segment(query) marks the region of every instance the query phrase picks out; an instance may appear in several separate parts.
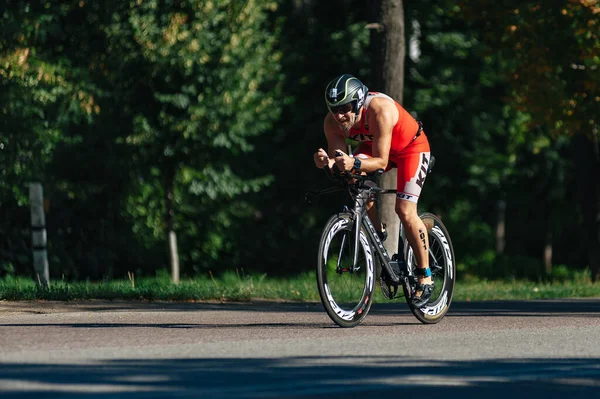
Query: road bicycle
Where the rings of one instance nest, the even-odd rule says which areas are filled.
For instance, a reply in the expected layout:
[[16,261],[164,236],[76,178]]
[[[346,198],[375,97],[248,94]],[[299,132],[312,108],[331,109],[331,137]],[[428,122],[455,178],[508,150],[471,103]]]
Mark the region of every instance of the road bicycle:
[[[372,305],[376,283],[378,282],[383,296],[390,300],[403,296],[414,316],[423,324],[434,324],[442,320],[449,310],[455,285],[456,271],[454,251],[448,231],[438,216],[431,213],[420,214],[429,235],[429,263],[435,287],[430,300],[424,307],[414,307],[412,300],[418,280],[414,273],[418,263],[408,242],[401,222],[397,254],[389,255],[366,212],[366,204],[371,201],[377,201],[380,195],[396,194],[396,190],[380,189],[375,182],[377,177],[383,173],[382,169],[370,174],[334,173],[326,167],[325,172],[338,186],[319,191],[307,192],[307,202],[313,202],[317,196],[343,191],[349,193],[351,206],[344,205],[341,211],[333,215],[326,223],[320,241],[317,268],[317,284],[322,304],[332,321],[342,327],[355,327],[365,319]],[[435,160],[433,156],[427,173],[431,172]],[[398,293],[402,286],[402,294]]]

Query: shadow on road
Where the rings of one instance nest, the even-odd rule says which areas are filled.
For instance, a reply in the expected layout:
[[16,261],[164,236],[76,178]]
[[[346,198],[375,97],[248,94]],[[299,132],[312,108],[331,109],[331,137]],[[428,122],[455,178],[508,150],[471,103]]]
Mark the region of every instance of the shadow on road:
[[[487,317],[500,316],[534,317],[555,316],[565,317],[571,315],[575,317],[589,316],[590,317],[600,317],[600,299],[562,299],[560,300],[546,300],[512,301],[458,302],[453,302],[448,313],[447,317],[458,316],[463,317],[467,316],[478,317],[483,316]],[[407,306],[396,303],[394,304],[382,304],[374,305],[370,313],[387,314],[410,313]]]
[[528,316],[565,316],[571,315],[579,317],[583,316],[600,317],[600,300],[596,299],[579,299],[575,300],[567,299],[562,300],[542,300],[520,301],[472,302],[460,302],[453,304],[451,308],[453,313],[460,316],[507,316],[512,315],[521,317]]
[[378,397],[383,394],[387,397],[403,397],[487,398],[556,398],[574,394],[595,397],[600,387],[600,359],[547,359],[475,361],[429,361],[426,365],[411,358],[383,357],[330,357],[261,358],[257,359],[231,358],[175,360],[142,360],[100,361],[93,365],[0,363],[0,390],[3,398],[56,397],[65,398],[86,397],[101,398],[118,397],[127,399],[157,397],[198,398],[235,398]]
[[[261,301],[230,303],[201,303],[116,301],[93,301],[91,302],[67,302],[5,302],[0,308],[0,312],[6,311],[28,313],[82,312],[105,311],[113,312],[124,311],[158,311],[162,312],[201,311],[226,311],[284,313],[296,312],[325,313],[320,303]],[[512,301],[453,302],[448,316],[508,316],[512,315],[521,317],[530,316],[559,316],[564,317],[570,314],[579,317],[583,316],[600,317],[600,298],[598,299],[568,299],[546,300]],[[411,314],[404,300],[402,298],[389,302],[374,303],[370,314]]]

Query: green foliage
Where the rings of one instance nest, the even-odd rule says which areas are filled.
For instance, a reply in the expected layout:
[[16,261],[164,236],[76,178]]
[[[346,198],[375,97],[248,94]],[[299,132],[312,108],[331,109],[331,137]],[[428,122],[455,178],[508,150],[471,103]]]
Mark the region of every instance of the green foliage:
[[410,37],[419,43],[420,54],[408,53],[405,85],[404,106],[422,121],[436,160],[436,165],[432,174],[427,180],[419,206],[420,210],[430,210],[442,216],[451,234],[462,272],[476,272],[481,265],[493,261],[495,244],[494,239],[496,202],[504,198],[511,177],[515,172],[515,154],[509,149],[517,141],[509,132],[521,133],[512,123],[515,114],[505,107],[502,98],[505,94],[502,79],[496,72],[497,59],[492,56],[481,57],[481,53],[488,50],[478,37],[478,33],[447,11],[449,6],[445,3],[427,1],[409,6],[406,11]]
[[[370,58],[369,3],[359,0],[304,1],[282,0],[195,0],[7,2],[0,16],[0,274],[31,275],[29,216],[27,182],[42,181],[48,203],[47,224],[51,273],[65,281],[120,276],[131,270],[140,280],[168,266],[166,231],[172,227],[177,233],[183,276],[239,270],[278,275],[301,273],[313,269],[322,223],[342,205],[342,197],[322,198],[317,207],[304,204],[304,191],[329,184],[320,170],[313,167],[312,152],[325,145],[323,90],[330,77],[346,72],[358,75],[372,90]],[[598,9],[591,1],[567,2],[561,7],[539,7],[536,2],[444,1],[404,2],[408,40],[418,33],[420,56],[407,57],[404,105],[423,122],[438,164],[425,186],[419,209],[440,213],[449,228],[455,246],[460,272],[471,277],[564,278],[564,267],[547,277],[540,263],[542,248],[552,241],[556,263],[584,269],[580,231],[583,215],[571,211],[575,191],[572,149],[567,133],[598,130]],[[503,257],[496,254],[495,231],[501,204],[506,206],[506,248]],[[248,284],[236,293],[242,299],[259,281],[237,276]],[[51,294],[58,298],[73,296],[73,286],[66,284]],[[137,287],[131,298],[158,295]],[[197,298],[213,297],[216,291],[204,291]],[[89,286],[76,295],[93,295]]]
[[[0,212],[2,219],[0,230],[0,264],[6,261],[12,262],[19,274],[31,272],[25,267],[30,264],[29,237],[23,231],[28,225],[28,183],[34,181],[45,182],[52,181],[55,177],[48,169],[55,159],[56,150],[59,146],[76,142],[78,137],[70,137],[66,132],[71,126],[90,123],[99,111],[94,83],[90,80],[87,65],[82,68],[69,56],[65,46],[70,39],[68,29],[62,29],[61,24],[77,7],[75,2],[61,4],[10,2],[0,12],[2,27],[0,38],[0,144]],[[45,184],[45,191],[48,196],[52,191],[51,185]]]
[[[533,213],[546,212],[543,216],[547,232],[564,237],[558,242],[572,246],[572,253],[558,261],[590,265],[596,279],[600,277],[600,265],[598,261],[600,223],[588,223],[598,217],[600,189],[597,177],[600,172],[600,160],[598,156],[598,136],[600,129],[598,118],[600,106],[600,36],[598,26],[599,9],[596,1],[578,1],[566,2],[559,7],[547,7],[535,2],[484,2],[463,1],[459,10],[468,21],[482,27],[482,37],[490,47],[497,49],[501,62],[498,71],[504,78],[510,91],[506,101],[512,108],[528,114],[529,118],[521,121],[528,134],[522,146],[528,150],[520,165],[529,164],[529,179],[539,180],[526,187],[536,198],[545,197]],[[588,239],[574,240],[563,232],[567,229],[580,231]],[[565,214],[564,209],[572,209],[570,220]],[[588,137],[583,140],[575,134]],[[590,255],[585,259],[586,251]]]
[[[26,182],[34,178],[43,181],[55,215],[61,220],[49,219],[50,252],[58,256],[59,267],[70,276],[88,275],[94,278],[119,271],[120,266],[151,270],[164,264],[164,254],[166,197],[173,196],[175,229],[184,233],[180,238],[184,271],[212,266],[215,260],[234,247],[227,229],[252,213],[253,205],[242,198],[271,184],[273,179],[244,166],[255,145],[249,140],[265,133],[280,114],[281,53],[276,50],[278,26],[272,25],[267,16],[278,7],[276,2],[259,0],[242,3],[219,1],[68,2],[43,6],[14,4],[3,12],[6,27],[0,51],[0,85],[8,95],[1,98],[0,110],[11,117],[3,119],[0,150],[8,168],[1,168],[0,190],[2,202],[15,195],[21,205],[26,205]],[[84,215],[84,208],[97,210]]]
[[583,130],[588,132],[598,128],[600,124],[597,118],[600,104],[600,78],[598,72],[600,65],[600,33],[598,15],[600,11],[596,1],[570,1],[556,7],[546,6],[530,1],[513,1],[501,2],[464,0],[457,10],[479,26],[485,27],[483,32],[486,42],[499,50],[504,74],[513,94],[511,101],[518,109],[531,113],[533,123],[547,125],[552,133],[573,134]]
[[[511,5],[489,2],[466,2],[424,2],[409,9],[407,14],[419,23],[421,57],[409,61],[406,85],[405,105],[416,112],[423,121],[437,161],[435,170],[425,186],[420,208],[435,211],[445,217],[464,271],[488,276],[497,261],[495,237],[499,206],[506,206],[506,252],[507,257],[541,259],[546,236],[552,233],[556,261],[583,266],[581,243],[573,241],[568,231],[579,223],[577,215],[565,213],[560,209],[570,209],[575,197],[573,168],[570,161],[570,141],[552,134],[551,126],[543,124],[527,109],[516,106],[511,100],[515,90],[506,80],[509,64],[514,57],[498,35],[492,37],[499,41],[490,43],[488,34],[492,35],[496,26],[488,21],[507,24],[507,18],[500,18],[499,9],[509,10]],[[533,20],[525,18],[519,22],[526,26]],[[468,14],[469,7],[478,9],[478,13]],[[526,262],[512,262],[525,268]],[[528,65],[537,65],[532,58]],[[538,268],[538,277],[545,273]],[[525,271],[513,270],[518,274]]]
[[4,164],[12,167],[0,168],[0,203],[14,197],[19,205],[25,204],[27,197],[27,182],[44,180],[45,167],[52,159],[53,151],[60,142],[67,140],[61,132],[70,121],[88,121],[98,110],[93,93],[94,86],[80,76],[86,73],[74,67],[68,58],[55,49],[43,51],[43,47],[53,47],[52,37],[59,29],[61,20],[72,7],[68,5],[57,6],[53,11],[34,5],[18,3],[10,5],[2,11],[2,35],[0,39],[0,90],[3,94],[0,99],[0,155]]
[[280,276],[310,270],[315,267],[316,250],[323,225],[332,212],[339,210],[341,204],[333,198],[323,198],[317,206],[307,206],[303,197],[308,189],[327,186],[328,182],[322,171],[315,168],[312,155],[318,148],[324,146],[323,119],[327,111],[323,99],[325,87],[328,81],[341,73],[352,73],[362,78],[368,85],[371,68],[368,55],[369,31],[366,27],[368,11],[367,2],[360,0],[337,0],[314,2],[299,2],[287,0],[282,2],[277,14],[278,18],[286,22],[281,25],[279,48],[283,55],[281,63],[285,76],[281,91],[286,94],[278,123],[266,139],[256,141],[256,159],[265,161],[260,165],[252,165],[256,170],[274,175],[273,184],[259,195],[249,196],[254,203],[260,204],[258,211],[241,226],[244,232],[236,246],[236,251],[243,260],[240,265],[248,270],[254,270]]
[[[247,153],[255,149],[250,139],[265,133],[280,115],[280,52],[275,49],[278,27],[273,31],[266,30],[268,13],[277,7],[273,1],[250,1],[243,4],[232,1],[202,1],[166,3],[147,1],[124,7],[121,14],[127,18],[116,18],[106,27],[107,38],[116,55],[127,53],[128,58],[115,57],[110,60],[113,84],[125,84],[126,107],[130,108],[133,118],[133,131],[119,140],[132,148],[137,158],[132,165],[132,176],[137,187],[128,198],[128,208],[134,230],[148,242],[155,243],[164,236],[165,195],[173,195],[176,232],[181,230],[180,240],[183,264],[198,270],[209,268],[219,257],[232,255],[232,237],[223,233],[237,220],[252,213],[252,206],[242,198],[250,192],[258,192],[273,181],[268,175],[258,177],[244,166]],[[170,180],[174,186],[173,194],[165,186]],[[237,203],[236,208],[231,209],[231,201]],[[135,101],[141,96],[145,98],[144,102]],[[238,209],[247,209],[240,215]]]

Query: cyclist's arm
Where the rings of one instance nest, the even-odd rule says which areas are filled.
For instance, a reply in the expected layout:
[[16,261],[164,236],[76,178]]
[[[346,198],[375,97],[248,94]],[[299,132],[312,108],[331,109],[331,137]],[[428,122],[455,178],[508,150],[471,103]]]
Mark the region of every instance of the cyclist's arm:
[[379,169],[384,169],[388,166],[392,137],[392,132],[394,127],[398,120],[399,114],[397,109],[394,103],[386,99],[373,99],[367,111],[368,112],[369,130],[373,137],[373,149],[371,158],[361,159],[361,171],[366,172],[373,172]]
[[324,122],[324,130],[328,145],[327,152],[330,159],[329,162],[330,162],[329,166],[332,167],[335,162],[335,150],[339,150],[346,151],[346,143],[345,136],[344,132],[340,129],[333,118],[330,113],[327,113]]

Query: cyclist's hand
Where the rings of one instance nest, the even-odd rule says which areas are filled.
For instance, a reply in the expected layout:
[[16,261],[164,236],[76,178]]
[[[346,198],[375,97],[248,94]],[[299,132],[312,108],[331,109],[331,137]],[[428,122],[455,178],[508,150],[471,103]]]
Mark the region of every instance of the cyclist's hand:
[[320,148],[319,148],[317,152],[314,155],[314,161],[316,166],[321,169],[325,167],[325,166],[329,166],[329,158],[327,153],[324,149]]
[[351,157],[340,150],[335,150],[336,155],[335,160],[335,165],[342,171],[351,171],[354,166],[354,158]]

